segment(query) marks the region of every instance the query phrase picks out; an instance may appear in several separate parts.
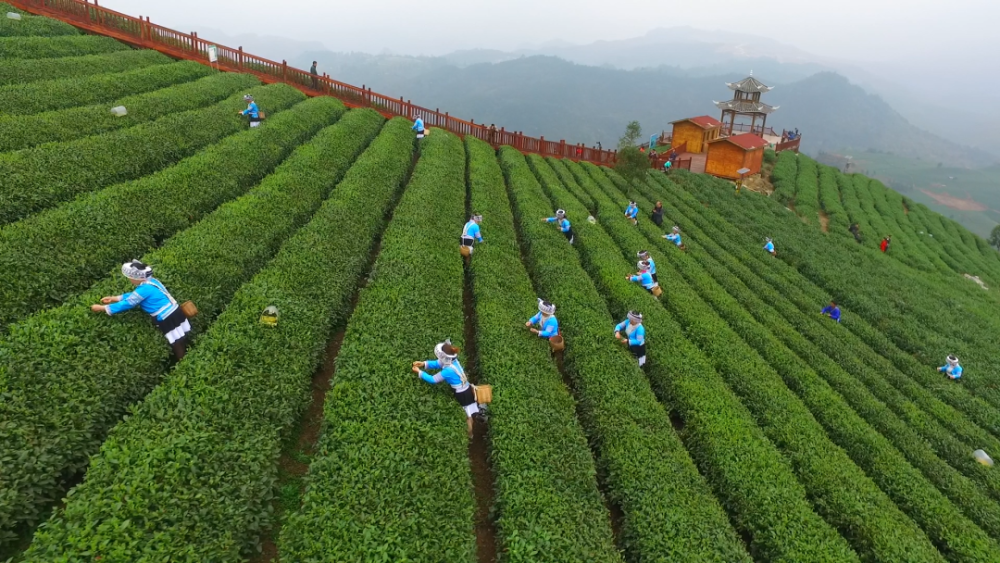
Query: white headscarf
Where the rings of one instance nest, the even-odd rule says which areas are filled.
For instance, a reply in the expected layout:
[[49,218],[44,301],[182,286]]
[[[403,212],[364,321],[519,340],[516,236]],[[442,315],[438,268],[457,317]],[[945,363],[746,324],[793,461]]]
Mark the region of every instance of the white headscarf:
[[538,309],[540,313],[545,316],[550,316],[554,315],[556,309],[554,304],[550,303],[540,298],[538,300]]
[[442,367],[446,367],[452,364],[457,357],[457,354],[446,354],[443,349],[445,345],[451,346],[450,338],[449,338],[435,346],[434,351],[435,355],[441,364]]
[[124,263],[121,268],[121,271],[124,276],[130,279],[140,280],[145,281],[152,277],[152,268],[138,260],[132,259],[134,260]]

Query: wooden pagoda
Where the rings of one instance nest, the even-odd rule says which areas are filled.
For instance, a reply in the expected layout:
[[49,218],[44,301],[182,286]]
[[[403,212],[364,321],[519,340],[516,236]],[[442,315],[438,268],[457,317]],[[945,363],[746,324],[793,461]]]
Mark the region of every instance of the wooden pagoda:
[[[753,77],[751,72],[750,76],[740,81],[726,84],[735,93],[732,100],[713,103],[722,110],[721,120],[724,133],[730,135],[735,133],[736,116],[749,116],[751,120],[750,133],[762,134],[766,126],[767,115],[778,109],[778,106],[771,106],[760,101],[761,94],[770,91],[774,87],[767,86]],[[760,118],[761,125],[758,131],[756,122]]]

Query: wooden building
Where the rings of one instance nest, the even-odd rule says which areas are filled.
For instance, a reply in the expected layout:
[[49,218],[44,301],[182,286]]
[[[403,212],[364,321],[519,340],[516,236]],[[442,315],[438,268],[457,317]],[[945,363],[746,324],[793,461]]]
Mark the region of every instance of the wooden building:
[[751,133],[719,138],[708,143],[708,149],[705,172],[718,177],[735,180],[739,179],[738,170],[746,168],[751,171],[745,175],[750,176],[760,173],[763,160],[763,155],[767,142],[761,137]]
[[[721,120],[724,134],[735,134],[737,116],[749,116],[751,120],[749,132],[762,134],[766,127],[766,120],[768,115],[778,109],[778,106],[771,106],[760,101],[761,94],[770,91],[774,87],[767,86],[753,77],[751,72],[750,76],[740,81],[726,84],[734,93],[733,100],[713,103],[722,110]],[[761,121],[758,129],[758,119]]]
[[684,146],[683,152],[690,153],[704,153],[708,147],[708,143],[719,138],[721,134],[721,122],[709,116],[701,116],[672,122],[673,128],[671,144],[674,148]]

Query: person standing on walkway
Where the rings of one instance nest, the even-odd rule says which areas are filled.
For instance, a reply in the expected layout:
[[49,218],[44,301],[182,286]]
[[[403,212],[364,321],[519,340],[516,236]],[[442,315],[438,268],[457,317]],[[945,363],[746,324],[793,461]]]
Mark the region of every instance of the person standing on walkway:
[[247,108],[239,113],[239,115],[245,115],[249,116],[250,126],[252,128],[260,126],[260,114],[259,109],[252,95],[246,94],[243,99],[248,103]]
[[420,116],[417,116],[411,129],[416,132],[416,137],[418,140],[424,138],[425,134],[424,122]]
[[773,256],[777,256],[776,255],[775,247],[771,238],[769,237],[765,237],[766,245],[762,248]]
[[481,233],[480,223],[482,222],[482,215],[474,213],[464,227],[460,240],[460,246],[469,248],[468,252],[471,255],[474,243],[484,243]]
[[633,225],[637,225],[638,206],[635,201],[630,201],[624,212],[626,218],[632,221]]
[[[646,350],[645,329],[642,323],[643,318],[640,312],[629,311],[627,315],[627,319],[615,326],[614,336],[620,342],[628,347],[630,351],[637,360],[639,367],[644,367],[646,360]],[[624,330],[626,336],[621,336]]]
[[647,250],[640,250],[637,254],[638,260],[648,262],[650,268],[650,272],[653,282],[658,284],[658,280],[657,275],[655,262],[654,261]]
[[841,312],[835,301],[831,301],[829,305],[823,308],[820,315],[825,315],[830,317],[830,318],[840,324]]
[[137,260],[133,260],[122,265],[121,272],[132,284],[135,288],[132,292],[121,295],[102,297],[100,305],[92,305],[90,310],[112,315],[127,311],[137,306],[150,315],[154,323],[168,341],[178,362],[185,356],[187,336],[192,329],[188,319],[181,308],[162,283],[152,276],[153,272],[151,267]]
[[642,260],[637,263],[638,273],[625,277],[629,281],[639,283],[645,289],[655,296],[654,288],[658,287],[658,283],[654,281],[651,273],[650,272],[650,263],[646,260]]
[[572,230],[570,222],[566,218],[565,210],[557,209],[555,217],[543,218],[542,222],[556,223],[571,245],[574,243],[574,234]]
[[964,370],[960,364],[958,358],[954,355],[949,355],[946,359],[946,364],[938,368],[938,371],[945,373],[948,378],[954,380],[959,380],[962,376]]
[[525,324],[530,330],[534,334],[538,335],[539,337],[548,339],[559,334],[559,329],[558,322],[555,316],[555,305],[538,298],[538,313],[529,319]]
[[[434,349],[436,360],[414,361],[411,368],[422,380],[432,385],[442,382],[447,382],[453,389],[455,398],[467,415],[467,427],[469,438],[473,436],[473,416],[480,412],[475,390],[468,380],[465,372],[458,359],[460,349],[451,345],[450,338],[437,344]],[[436,374],[432,375],[423,370],[441,370]]]
[[317,61],[313,61],[310,69],[311,79],[313,89],[319,89],[318,78]]

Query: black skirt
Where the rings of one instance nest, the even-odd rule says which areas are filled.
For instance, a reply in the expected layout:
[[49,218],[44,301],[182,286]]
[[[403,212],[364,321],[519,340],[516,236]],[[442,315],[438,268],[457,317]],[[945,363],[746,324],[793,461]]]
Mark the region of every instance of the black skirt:
[[640,367],[644,366],[646,359],[646,348],[645,343],[641,345],[629,345],[629,350],[638,361]]
[[473,388],[470,384],[464,391],[454,393],[456,399],[460,405],[460,406],[465,407],[476,403],[476,396]]
[[154,319],[154,323],[171,344],[185,337],[191,330],[190,324],[182,309],[179,307],[160,322]]
[[475,241],[473,237],[464,236],[460,236],[460,245],[463,246],[467,246],[472,247]]
[[574,234],[571,228],[568,230],[563,232],[564,236],[566,237],[570,244],[573,244],[574,240]]
[[658,278],[656,273],[652,273],[651,276],[654,282],[658,284]]

